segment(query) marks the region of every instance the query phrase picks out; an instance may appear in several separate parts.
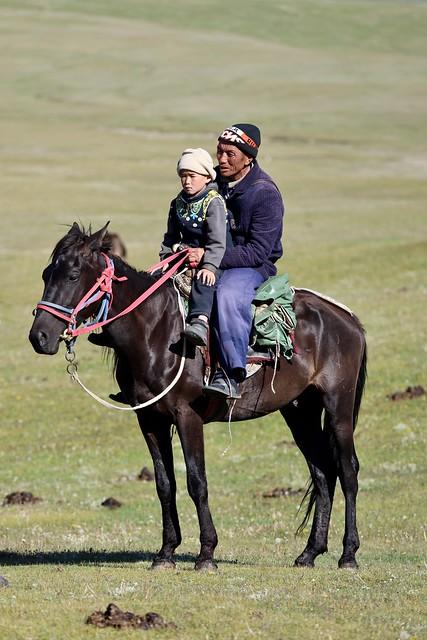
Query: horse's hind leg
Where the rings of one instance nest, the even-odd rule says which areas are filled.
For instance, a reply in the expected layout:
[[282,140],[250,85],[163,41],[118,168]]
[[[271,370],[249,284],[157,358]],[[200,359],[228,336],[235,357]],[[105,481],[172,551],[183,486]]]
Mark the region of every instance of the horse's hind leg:
[[315,510],[310,534],[305,548],[295,561],[295,566],[313,567],[315,559],[318,555],[325,553],[327,549],[329,526],[337,475],[336,467],[327,431],[322,431],[321,419],[323,407],[320,396],[314,390],[310,390],[299,398],[297,404],[291,403],[282,409],[281,412],[291,430],[296,443],[304,455],[311,475],[313,487],[306,518],[308,518],[314,501]]
[[346,397],[351,394],[342,395],[337,392],[325,394],[324,400],[329,422],[335,445],[338,467],[338,473],[345,500],[345,531],[343,539],[343,553],[337,565],[341,568],[358,568],[355,555],[359,547],[359,540],[356,522],[356,501],[358,489],[358,477],[359,465],[354,446],[353,434],[354,430],[353,417],[353,399]]
[[161,503],[163,527],[163,537],[162,546],[152,563],[152,568],[175,568],[173,557],[174,551],[181,542],[181,534],[176,505],[176,483],[173,464],[173,455],[171,439],[171,422],[155,415],[138,412],[138,420],[143,434],[153,460],[157,493]]

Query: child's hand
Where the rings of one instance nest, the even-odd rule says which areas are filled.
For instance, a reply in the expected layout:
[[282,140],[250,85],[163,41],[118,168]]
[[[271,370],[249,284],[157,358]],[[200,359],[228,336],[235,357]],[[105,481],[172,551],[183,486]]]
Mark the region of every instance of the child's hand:
[[216,279],[215,274],[211,271],[207,269],[201,269],[201,270],[197,272],[197,279],[201,279],[202,283],[206,285],[211,286],[215,284]]
[[199,265],[204,255],[204,250],[205,249],[201,248],[194,247],[189,249],[189,252],[187,258],[187,263],[193,268],[197,267],[198,263]]

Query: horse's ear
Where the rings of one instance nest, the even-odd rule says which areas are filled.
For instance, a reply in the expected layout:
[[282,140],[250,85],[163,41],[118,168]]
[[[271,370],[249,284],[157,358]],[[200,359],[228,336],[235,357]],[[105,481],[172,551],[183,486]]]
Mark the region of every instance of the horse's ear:
[[98,231],[91,235],[89,241],[89,247],[92,251],[99,250],[102,246],[103,241],[105,236],[107,232],[108,224],[109,226],[110,221],[108,221],[105,226]]
[[81,234],[80,233],[80,228],[77,222],[74,221],[68,232],[68,234],[74,235],[77,233]]

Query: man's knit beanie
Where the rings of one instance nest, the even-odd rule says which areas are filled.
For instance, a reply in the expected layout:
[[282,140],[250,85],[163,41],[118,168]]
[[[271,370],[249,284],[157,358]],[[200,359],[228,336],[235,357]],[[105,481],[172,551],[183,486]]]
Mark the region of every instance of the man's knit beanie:
[[212,158],[208,151],[202,148],[189,148],[184,150],[177,164],[177,172],[179,176],[181,171],[186,170],[192,171],[201,175],[210,176],[213,181],[216,177]]
[[261,143],[261,134],[259,128],[252,124],[244,123],[233,125],[225,129],[220,135],[218,139],[221,142],[233,145],[237,147],[247,155],[255,158],[257,155],[259,147]]

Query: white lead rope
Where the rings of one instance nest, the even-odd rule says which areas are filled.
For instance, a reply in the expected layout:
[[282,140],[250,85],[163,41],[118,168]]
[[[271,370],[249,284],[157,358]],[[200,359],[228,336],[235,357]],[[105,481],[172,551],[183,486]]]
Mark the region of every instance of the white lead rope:
[[[159,394],[153,398],[145,402],[132,407],[122,407],[114,405],[100,397],[86,387],[79,377],[77,371],[77,367],[74,363],[70,363],[67,368],[70,376],[73,382],[77,382],[85,392],[98,402],[104,406],[104,407],[121,411],[133,411],[147,407],[155,403],[165,396],[175,385],[178,381],[183,371],[186,358],[186,340],[184,337],[183,344],[183,352],[178,372],[170,384]],[[185,311],[182,302],[181,296],[174,282],[173,281],[174,287],[177,293],[179,308],[183,322],[184,330],[185,328]]]

